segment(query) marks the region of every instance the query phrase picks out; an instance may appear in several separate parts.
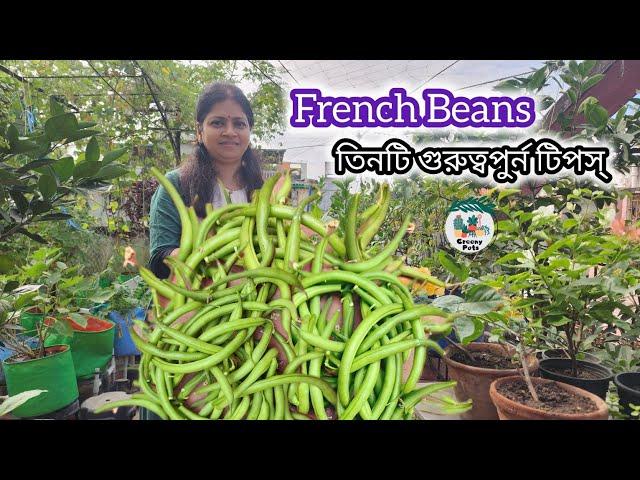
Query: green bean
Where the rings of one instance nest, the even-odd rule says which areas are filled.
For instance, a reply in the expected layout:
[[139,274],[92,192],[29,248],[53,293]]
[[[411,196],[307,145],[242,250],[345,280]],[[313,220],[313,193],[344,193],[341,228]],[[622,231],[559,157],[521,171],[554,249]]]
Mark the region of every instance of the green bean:
[[400,291],[402,296],[406,297],[412,304],[412,300],[411,294],[407,288],[400,282],[398,278],[386,272],[380,271],[374,271],[370,272],[366,272],[362,274],[363,277],[370,280],[378,280],[386,282],[391,285],[396,286]]
[[446,287],[447,285],[442,281],[415,268],[404,265],[401,265],[399,269],[400,274],[412,278],[417,279],[428,282],[434,285],[441,287]]
[[209,238],[189,255],[186,260],[183,260],[189,268],[195,269],[205,258],[210,256],[215,251],[227,245],[231,242],[238,239],[242,228],[234,228]]
[[230,282],[228,281],[247,278],[264,277],[275,280],[279,280],[291,285],[300,286],[300,283],[295,275],[273,267],[262,267],[251,270],[247,270],[229,275],[223,280],[215,282],[206,288],[210,290],[218,286],[221,281]]
[[403,322],[416,320],[424,316],[433,315],[445,315],[447,313],[436,307],[428,306],[417,306],[409,310],[405,310],[385,321],[382,325],[371,331],[363,341],[357,352],[359,354],[369,350],[372,345],[386,334],[397,325]]
[[455,387],[456,383],[455,381],[449,381],[447,382],[440,382],[431,384],[410,392],[402,397],[402,401],[405,411],[413,410],[415,407],[423,398],[436,392],[442,390]]
[[156,178],[169,195],[175,206],[178,212],[182,227],[181,231],[180,248],[178,259],[182,261],[186,260],[190,253],[193,245],[193,229],[191,228],[191,220],[189,214],[180,194],[172,183],[155,167],[151,167],[150,171]]
[[201,372],[201,373],[193,376],[181,389],[178,395],[178,400],[183,400],[187,398],[195,388],[198,385],[203,382],[206,378],[206,372]]
[[171,351],[163,350],[155,346],[145,342],[132,330],[130,333],[132,340],[138,349],[145,354],[163,358],[168,360],[189,361],[199,360],[204,358],[208,355],[201,353],[173,352]]
[[[319,315],[314,317],[317,319],[315,323],[310,325],[310,333],[316,325],[319,331],[323,330],[326,324],[326,318],[331,307],[332,303],[331,297],[326,297],[324,305]],[[321,298],[319,297],[315,297],[312,300]],[[313,318],[313,312],[311,312]]]
[[344,335],[349,336],[351,335],[354,316],[354,305],[352,296],[350,292],[346,292],[342,297],[341,301],[342,305],[343,317],[342,327],[341,330]]
[[230,356],[246,339],[247,335],[247,331],[242,331],[237,334],[235,338],[221,350],[215,354],[201,360],[180,364],[171,364],[158,359],[153,359],[154,363],[165,371],[173,373],[193,373],[202,370],[210,369],[211,368]]
[[276,386],[302,382],[319,387],[327,400],[334,405],[337,403],[337,397],[335,392],[326,381],[309,375],[291,374],[285,375],[275,375],[265,379],[256,382],[243,393],[244,396],[253,394],[257,392],[272,388]]
[[[417,383],[419,380],[425,365],[427,352],[426,346],[415,347],[412,367],[404,386],[403,393],[409,393],[416,388]],[[412,321],[412,328],[414,337],[418,340],[425,340],[426,336],[420,319],[416,319]],[[436,345],[436,349],[443,353],[441,348],[434,342],[426,339],[425,344]]]
[[198,237],[200,226],[200,222],[193,205],[190,205],[187,209],[189,216],[190,221],[190,225],[192,229],[192,241],[195,242]]
[[158,394],[159,399],[164,411],[166,412],[171,420],[180,420],[184,419],[173,406],[170,402],[166,392],[165,387],[164,373],[161,369],[156,369],[155,376],[155,382]]
[[388,188],[383,185],[380,197],[379,207],[362,226],[358,233],[359,241],[358,246],[364,251],[371,240],[375,235],[384,221],[390,204],[391,196]]
[[268,320],[261,318],[240,318],[223,323],[210,328],[204,331],[198,338],[202,342],[220,343],[219,341],[215,341],[216,337],[232,332],[262,325],[268,322]]
[[361,193],[356,193],[350,197],[347,204],[346,219],[346,223],[344,227],[346,253],[348,260],[358,262],[362,261],[362,256],[356,230],[357,216],[357,212]]
[[381,288],[371,281],[351,272],[337,271],[331,271],[318,274],[312,277],[303,279],[301,283],[304,289],[321,283],[350,283],[358,286],[373,297],[384,306],[391,303],[388,297]]
[[414,340],[409,340],[391,343],[377,349],[371,350],[355,358],[351,368],[351,372],[354,372],[368,365],[373,362],[380,360],[392,355],[425,345],[430,341],[429,345],[433,344],[437,345],[437,343],[427,340],[422,340],[412,339]]
[[392,304],[381,307],[367,317],[363,319],[344,346],[344,350],[341,359],[341,363],[338,375],[338,394],[340,398],[340,402],[345,406],[349,403],[349,378],[351,371],[351,365],[355,357],[357,351],[369,330],[379,321],[387,316],[402,311],[402,305],[396,304]]
[[[326,236],[319,242],[314,254],[314,258],[312,263],[311,272],[314,274],[322,272],[324,261],[324,255],[328,241],[328,237]],[[319,316],[320,312],[320,297],[314,297],[310,302],[310,310],[313,315]]]
[[220,386],[221,391],[225,397],[226,401],[230,404],[234,401],[234,393],[232,387],[227,378],[223,373],[218,367],[212,367],[210,370],[213,375]]
[[238,406],[231,414],[226,417],[226,419],[231,420],[242,420],[249,410],[251,398],[249,397],[245,397],[240,402]]
[[360,411],[367,400],[375,385],[376,379],[380,371],[380,362],[375,362],[368,367],[367,372],[362,384],[351,402],[346,408],[341,418],[343,420],[353,419]]
[[392,415],[390,419],[393,420],[400,420],[404,419],[404,412],[402,408],[398,407],[399,408],[396,408]]
[[274,387],[274,395],[275,407],[274,420],[285,420],[285,409],[286,399],[282,385]]
[[303,302],[304,302],[318,295],[322,295],[328,293],[332,293],[340,291],[342,288],[341,284],[335,283],[336,284],[320,285],[314,286],[310,288],[306,288],[302,291],[295,294],[292,300],[297,309]]
[[220,347],[215,345],[211,345],[205,341],[198,339],[192,337],[170,327],[158,323],[158,326],[164,333],[181,342],[188,347],[193,348],[194,350],[213,355],[218,353],[223,349]]
[[[265,399],[269,406],[269,411],[270,413],[275,411],[274,398],[274,392],[272,388],[268,388],[264,390]],[[278,366],[272,363],[270,366],[266,376],[268,378],[272,377],[275,373]]]
[[402,359],[400,354],[397,353],[395,363],[395,373],[394,386],[392,391],[391,398],[387,405],[385,407],[380,419],[385,420],[390,419],[395,410],[396,406],[398,402],[402,387]]
[[230,204],[219,208],[212,212],[207,214],[207,215],[200,225],[200,229],[194,245],[194,249],[200,247],[206,240],[207,236],[214,225],[219,219],[223,215],[228,212],[236,210],[244,206],[240,204]]
[[[301,223],[305,226],[317,233],[322,237],[327,236],[327,227],[319,220],[307,213],[303,213],[301,219]],[[295,209],[285,205],[278,205],[272,204],[270,215],[278,219],[285,220],[291,220],[295,214]],[[334,251],[343,258],[346,252],[345,246],[341,239],[334,235],[330,237],[329,242]],[[227,213],[227,219],[237,216],[256,216],[256,206],[246,206],[245,208],[234,212]]]
[[339,265],[344,270],[359,273],[374,269],[380,265],[392,255],[399,247],[405,234],[410,222],[410,218],[406,217],[399,230],[390,242],[375,256],[367,260],[352,263],[346,262]]
[[270,408],[269,404],[266,399],[262,402],[262,403],[259,414],[257,418],[259,420],[268,420],[270,415]]
[[283,255],[286,244],[286,235],[284,225],[282,220],[280,219],[276,219],[276,229],[279,249],[282,249]]
[[273,258],[274,248],[267,235],[267,223],[270,211],[270,200],[275,185],[280,177],[280,173],[276,173],[265,181],[258,195],[255,220],[259,246],[262,254],[262,261],[258,264],[263,267],[267,266]]
[[153,401],[140,398],[129,398],[129,399],[105,403],[104,405],[97,407],[94,411],[95,414],[100,414],[115,408],[133,406],[142,407],[156,414],[163,420],[168,420],[169,418],[160,405]]
[[278,353],[277,349],[273,348],[272,347],[256,365],[252,371],[240,385],[236,389],[234,393],[238,398],[262,375],[270,369],[272,361],[276,361],[276,365],[277,367],[277,362],[276,358]]
[[260,263],[255,252],[252,240],[252,234],[254,223],[254,219],[250,217],[245,217],[241,228],[239,237],[240,243],[244,245],[243,256],[243,260],[245,269],[255,269],[260,267]]
[[149,270],[141,266],[139,269],[139,273],[142,278],[146,284],[150,286],[154,291],[163,296],[169,299],[173,299],[176,294],[170,287],[165,284],[159,279]]
[[247,415],[247,420],[255,420],[257,419],[261,409],[263,401],[263,394],[260,392],[252,395],[251,406]]
[[207,419],[210,419],[214,409],[213,405],[210,403],[206,405],[203,408],[198,411],[198,415],[202,417],[210,417]]
[[382,413],[392,393],[395,379],[396,354],[385,359],[385,372],[383,376],[383,382],[375,404],[372,408],[371,418],[374,420],[378,419]]
[[182,325],[182,331],[188,336],[192,337],[206,325],[217,318],[230,314],[237,309],[238,305],[237,303],[231,303],[219,306],[215,309],[209,310],[204,314],[190,319]]
[[276,204],[284,204],[285,201],[292,187],[292,180],[290,170],[286,170],[284,177],[284,181],[281,187],[277,192],[274,199]]
[[296,357],[293,361],[288,364],[283,373],[285,374],[294,373],[301,364],[316,359],[322,359],[326,353],[322,352],[314,351],[315,352],[310,352],[300,357]]
[[362,301],[366,302],[371,309],[379,308],[382,304],[372,296],[368,294],[365,290],[356,285],[353,289],[353,293],[359,295],[362,304]]
[[310,345],[314,347],[319,348],[324,351],[339,352],[343,352],[345,347],[344,343],[326,339],[318,335],[312,334],[301,329],[297,332],[300,338]]
[[177,407],[177,410],[181,412],[187,419],[192,420],[207,420],[207,418],[190,410],[186,407],[182,405],[181,405]]

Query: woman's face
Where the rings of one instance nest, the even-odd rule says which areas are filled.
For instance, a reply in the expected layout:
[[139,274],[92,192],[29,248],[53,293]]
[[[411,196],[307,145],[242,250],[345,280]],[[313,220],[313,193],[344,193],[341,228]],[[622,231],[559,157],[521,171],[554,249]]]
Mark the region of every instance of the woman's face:
[[199,139],[205,146],[208,152],[217,163],[224,164],[240,163],[242,156],[249,146],[250,130],[248,120],[240,105],[233,100],[227,100],[216,103],[205,118],[200,128]]

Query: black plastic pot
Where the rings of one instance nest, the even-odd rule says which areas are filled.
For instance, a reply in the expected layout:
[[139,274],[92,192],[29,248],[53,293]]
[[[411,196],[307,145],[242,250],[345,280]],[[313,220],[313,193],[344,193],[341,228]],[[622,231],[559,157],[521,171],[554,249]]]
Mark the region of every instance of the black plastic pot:
[[545,359],[540,362],[539,372],[542,378],[554,380],[581,388],[595,394],[604,399],[608,390],[609,382],[614,378],[611,370],[601,365],[586,361],[577,361],[579,367],[590,371],[601,377],[597,379],[584,379],[572,377],[554,372],[548,369],[566,369],[571,368],[571,359]]
[[614,377],[614,382],[618,390],[620,411],[626,415],[631,415],[631,409],[629,404],[640,405],[640,372],[626,372],[618,374]]
[[[553,359],[568,358],[562,349],[552,349],[550,350],[543,351],[541,355],[541,359]],[[592,354],[587,353],[583,353],[584,357],[583,361],[586,361],[597,364],[600,364],[601,362],[599,358]]]

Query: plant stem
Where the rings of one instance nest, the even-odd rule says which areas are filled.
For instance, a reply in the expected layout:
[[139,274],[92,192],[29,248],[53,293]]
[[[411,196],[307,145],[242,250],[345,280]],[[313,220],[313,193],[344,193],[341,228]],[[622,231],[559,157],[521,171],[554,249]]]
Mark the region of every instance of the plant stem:
[[535,402],[539,403],[539,399],[536,392],[533,384],[530,377],[525,351],[523,346],[521,342],[519,342],[518,347],[520,354],[520,358],[522,365],[526,383],[530,393],[532,397]]
[[448,337],[444,337],[447,342],[455,348],[457,349],[464,354],[467,359],[470,360],[472,367],[475,363],[475,361],[471,354],[464,348],[449,338]]

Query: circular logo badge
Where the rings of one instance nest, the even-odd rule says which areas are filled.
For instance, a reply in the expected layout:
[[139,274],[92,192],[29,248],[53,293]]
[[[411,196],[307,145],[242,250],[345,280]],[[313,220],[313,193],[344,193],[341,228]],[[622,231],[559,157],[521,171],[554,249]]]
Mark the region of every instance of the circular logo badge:
[[495,227],[492,212],[494,206],[485,199],[468,199],[463,201],[454,203],[451,208],[445,224],[445,233],[448,241],[458,251],[469,254],[476,253],[484,249],[490,244],[495,232]]

